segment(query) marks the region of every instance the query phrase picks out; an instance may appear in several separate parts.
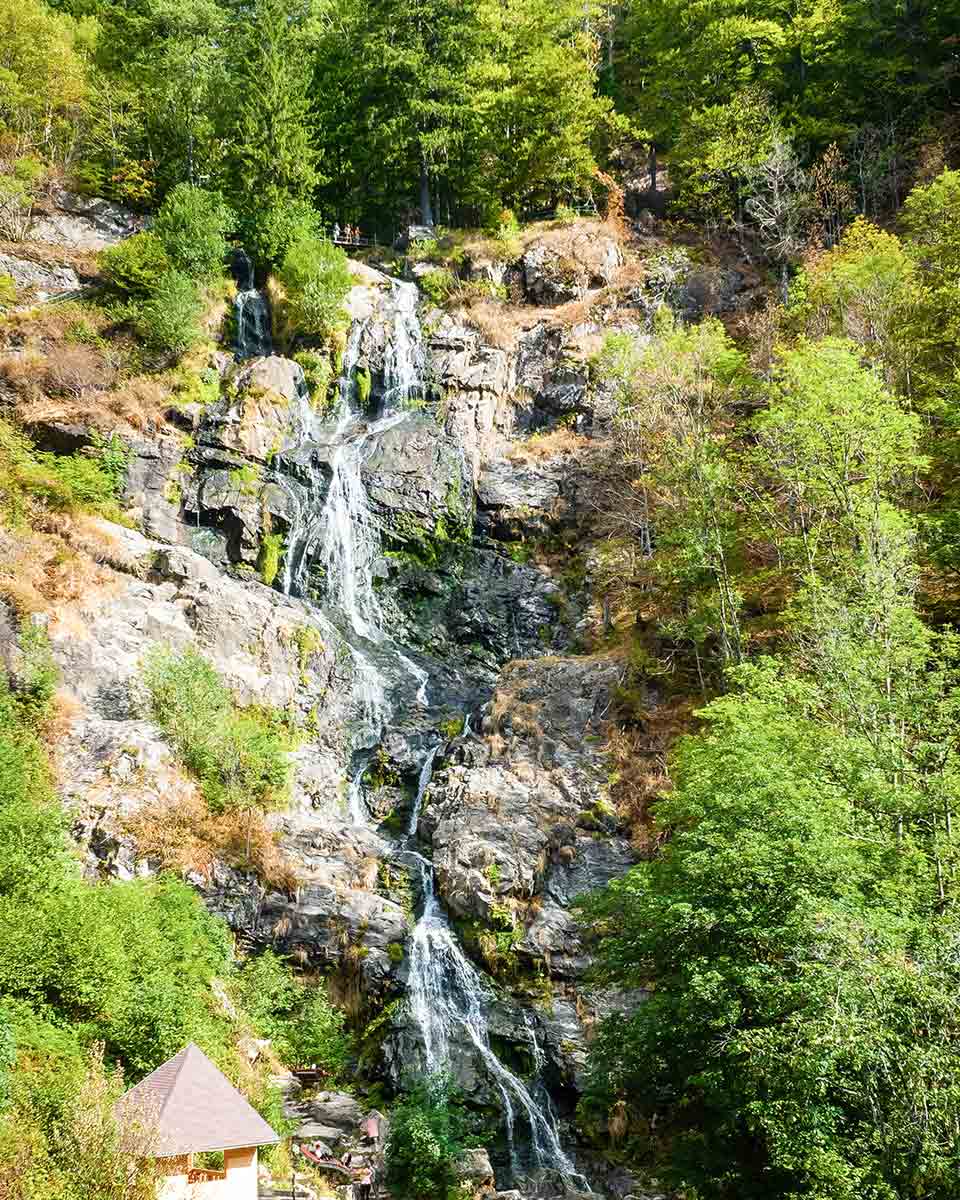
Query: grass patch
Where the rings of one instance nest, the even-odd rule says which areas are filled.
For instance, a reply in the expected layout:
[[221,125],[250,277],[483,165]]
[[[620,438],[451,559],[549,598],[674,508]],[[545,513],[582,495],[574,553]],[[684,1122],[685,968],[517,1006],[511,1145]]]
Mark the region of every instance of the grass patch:
[[191,647],[178,654],[159,646],[149,654],[143,675],[150,694],[151,713],[187,768],[196,776],[204,799],[214,813],[256,807],[264,809],[277,806],[285,799],[290,779],[289,740],[279,730],[279,722],[258,709],[238,709],[227,686],[209,662]]

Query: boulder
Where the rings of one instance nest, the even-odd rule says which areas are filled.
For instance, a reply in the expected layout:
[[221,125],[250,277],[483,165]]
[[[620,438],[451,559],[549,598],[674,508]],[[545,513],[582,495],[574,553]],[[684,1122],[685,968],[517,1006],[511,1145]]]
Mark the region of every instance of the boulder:
[[465,1149],[461,1154],[456,1165],[457,1178],[474,1192],[486,1193],[494,1190],[494,1172],[487,1150],[481,1147],[477,1148]]
[[32,228],[31,237],[35,240],[83,251],[99,251],[137,232],[146,225],[145,219],[120,205],[102,198],[88,197],[62,190],[55,195],[56,211],[38,220]]
[[197,439],[200,444],[238,453],[246,459],[264,463],[301,444],[312,424],[312,417],[302,368],[291,359],[273,355],[250,360],[240,365],[227,383],[227,394],[206,413]]

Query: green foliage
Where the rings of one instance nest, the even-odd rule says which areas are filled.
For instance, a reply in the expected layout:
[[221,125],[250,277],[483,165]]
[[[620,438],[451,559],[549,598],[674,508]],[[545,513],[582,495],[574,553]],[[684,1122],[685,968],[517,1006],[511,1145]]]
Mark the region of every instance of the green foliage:
[[13,306],[16,302],[17,295],[15,283],[12,277],[8,274],[0,273],[0,313]]
[[[659,805],[658,820],[673,833],[661,854],[584,906],[601,938],[600,958],[606,978],[657,988],[627,1019],[607,1022],[592,1057],[590,1095],[601,1106],[628,1092],[631,1105],[663,1111],[672,1125],[669,1167],[673,1182],[714,1197],[917,1195],[946,1198],[952,1186],[945,1158],[960,1099],[955,1072],[960,1036],[955,1005],[956,968],[946,948],[956,934],[951,916],[929,922],[933,862],[906,822],[899,840],[886,815],[910,803],[893,771],[878,779],[877,766],[886,753],[854,729],[825,724],[818,687],[778,672],[770,662],[737,672],[734,693],[705,708],[706,733],[683,743],[675,764],[676,793]],[[916,1095],[938,1097],[921,1126],[905,1115]]]
[[14,1065],[17,1057],[16,1040],[7,1012],[0,1007],[0,1118],[7,1106],[9,1099],[9,1078],[11,1069]]
[[456,1166],[463,1149],[463,1123],[452,1103],[451,1087],[443,1077],[433,1077],[423,1081],[400,1100],[391,1113],[390,1128],[385,1153],[385,1176],[387,1187],[400,1200],[456,1200],[459,1191]]
[[335,1082],[344,1076],[352,1043],[344,1028],[344,1014],[331,1005],[323,981],[306,982],[295,977],[288,966],[269,950],[248,960],[238,975],[236,987],[242,1004],[264,1036],[270,1037],[284,1061],[301,1065],[316,1064]]
[[268,586],[272,586],[277,576],[284,545],[283,535],[278,533],[267,533],[263,535],[258,563],[262,581]]
[[271,807],[281,801],[287,789],[290,767],[285,739],[277,732],[276,724],[255,710],[237,710],[227,687],[211,665],[192,647],[178,655],[161,646],[152,651],[145,664],[144,679],[150,694],[152,715],[188,767],[198,778],[205,799],[213,810],[258,806]]
[[160,240],[173,267],[194,279],[203,280],[213,279],[222,273],[228,249],[225,234],[232,227],[235,217],[219,196],[188,184],[178,184],[166,197],[153,222],[152,233]]
[[357,400],[360,408],[365,411],[369,408],[372,388],[372,378],[368,369],[364,368],[359,368],[356,376],[357,396]]
[[140,306],[134,317],[135,327],[148,346],[158,351],[170,353],[179,357],[199,341],[203,337],[199,322],[203,306],[198,286],[191,278],[177,270],[168,270],[158,278],[150,296]]
[[90,509],[111,517],[117,517],[117,502],[125,469],[126,452],[116,434],[107,439],[94,437],[91,452],[63,455],[35,451],[27,438],[6,421],[0,418],[0,511],[5,521],[14,527],[20,527],[29,519],[31,501],[57,511],[72,512]]
[[171,270],[171,261],[163,242],[156,232],[148,230],[134,235],[102,251],[99,258],[101,270],[110,288],[124,300],[144,301],[154,295],[161,281]]
[[443,306],[458,283],[455,276],[449,268],[438,268],[418,277],[418,285],[428,300],[439,307]]
[[326,413],[331,406],[333,399],[330,394],[330,387],[334,376],[333,367],[328,355],[311,350],[301,351],[294,355],[294,360],[302,367],[305,382],[310,394],[311,405],[320,414]]
[[342,249],[325,240],[306,238],[295,242],[285,254],[279,273],[285,296],[284,305],[290,323],[298,333],[328,338],[346,322],[343,305],[353,281],[347,266],[347,257]]

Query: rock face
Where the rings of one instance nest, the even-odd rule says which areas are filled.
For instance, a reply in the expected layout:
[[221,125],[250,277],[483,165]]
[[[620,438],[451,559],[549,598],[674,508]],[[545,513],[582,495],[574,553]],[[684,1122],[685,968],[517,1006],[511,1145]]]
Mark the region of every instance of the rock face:
[[82,251],[98,251],[127,237],[145,226],[144,219],[119,205],[101,198],[84,197],[67,191],[59,191],[55,198],[56,208],[54,212],[36,222],[31,231],[32,239]]
[[[608,768],[602,751],[610,702],[622,668],[612,657],[572,655],[583,603],[553,544],[574,546],[587,533],[579,446],[598,425],[582,347],[599,332],[532,317],[510,350],[490,343],[475,328],[446,314],[421,331],[409,286],[355,264],[351,330],[339,395],[354,401],[352,421],[313,409],[300,366],[280,355],[215,363],[216,401],[171,415],[171,428],[131,441],[125,498],[145,532],[114,527],[109,583],[51,623],[51,643],[78,713],[62,743],[62,783],[91,872],[128,876],[157,869],[129,832],[138,812],[197,803],[196,788],[151,720],[142,680],[144,658],[158,645],[198,648],[225,679],[239,702],[281,709],[298,732],[289,805],[267,819],[288,871],[267,883],[243,862],[208,857],[184,868],[210,908],[225,917],[245,950],[271,949],[327,977],[332,994],[363,1022],[386,1012],[374,1040],[377,1075],[396,1085],[417,1058],[420,1036],[403,993],[411,972],[411,934],[424,901],[412,846],[434,864],[436,892],[482,976],[491,1045],[546,1111],[571,1117],[581,1085],[591,1024],[622,999],[592,992],[585,978],[590,956],[569,909],[573,899],[630,868],[632,853],[605,795]],[[562,231],[530,246],[522,268],[530,301],[554,305],[613,279],[620,254],[613,240]],[[363,509],[364,536],[340,547],[354,565],[362,552],[374,623],[363,630],[337,605],[319,545],[339,494],[338,521]],[[368,1155],[359,1103],[338,1093],[311,1094],[290,1084],[287,1105],[305,1137]],[[453,1048],[450,1069],[471,1103],[499,1111],[504,1100],[474,1044],[466,1036]],[[464,1178],[484,1191],[512,1178],[503,1138],[464,1162]],[[530,432],[570,434],[575,447],[524,455],[518,446]],[[64,427],[49,433],[72,447],[85,445],[85,432]],[[353,509],[343,503],[344,451],[352,464]],[[297,587],[287,566],[302,557]],[[417,802],[420,824],[407,832]],[[418,387],[400,386],[412,370]]]
[[[620,671],[616,663],[548,658],[510,664],[502,671],[493,700],[483,715],[484,740],[466,743],[436,777],[422,825],[431,840],[439,888],[450,911],[461,917],[491,921],[494,905],[543,897],[551,874],[587,854],[595,832],[613,832],[615,826],[604,804],[605,767],[598,749],[606,713]],[[542,953],[564,946],[570,928],[561,920],[553,943],[549,921],[540,914],[541,929],[530,928],[531,951],[544,942]]]
[[80,280],[75,270],[71,266],[42,264],[28,259],[0,254],[0,275],[9,275],[18,290],[26,290],[40,299],[55,295],[76,291],[80,286]]

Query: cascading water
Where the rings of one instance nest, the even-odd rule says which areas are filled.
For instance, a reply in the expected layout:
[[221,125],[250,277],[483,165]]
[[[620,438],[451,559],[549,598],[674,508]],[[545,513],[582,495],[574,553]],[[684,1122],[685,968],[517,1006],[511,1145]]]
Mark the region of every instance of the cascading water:
[[[501,1100],[512,1172],[515,1176],[523,1174],[515,1139],[518,1118],[526,1124],[529,1132],[532,1168],[557,1172],[565,1181],[589,1191],[588,1185],[562,1147],[552,1103],[537,1102],[525,1084],[502,1063],[491,1047],[487,1012],[488,991],[479,972],[462,952],[436,895],[433,865],[411,846],[439,747],[432,747],[425,759],[408,828],[407,848],[401,854],[415,864],[420,877],[423,909],[411,936],[408,994],[411,1013],[422,1037],[425,1069],[430,1073],[446,1070],[450,1063],[451,1047],[464,1038],[475,1050]],[[534,1038],[535,1056],[540,1047]]]
[[[311,506],[309,493],[277,476],[291,502],[282,584],[288,595],[306,595],[310,563],[320,561],[325,571],[327,603],[344,618],[347,647],[355,665],[355,696],[370,727],[377,733],[390,714],[379,659],[386,653],[417,681],[417,703],[428,705],[428,674],[390,642],[374,587],[374,571],[381,546],[361,474],[367,445],[373,437],[403,417],[397,410],[423,389],[424,357],[415,284],[393,283],[391,333],[384,360],[383,416],[373,423],[355,408],[355,377],[366,327],[358,321],[351,331],[344,357],[335,429],[319,430],[312,415],[304,415],[305,445],[333,444],[331,477],[323,507]],[[414,848],[417,826],[440,744],[429,748],[421,768],[416,796],[401,857],[417,866],[421,882],[423,909],[410,938],[409,1007],[422,1036],[425,1068],[430,1072],[448,1067],[454,1044],[465,1044],[474,1050],[502,1104],[512,1171],[522,1174],[516,1139],[518,1121],[529,1131],[529,1166],[555,1172],[575,1186],[587,1186],[561,1145],[556,1116],[540,1077],[539,1043],[532,1039],[537,1065],[536,1097],[500,1060],[491,1047],[487,1010],[489,995],[483,978],[460,948],[436,894],[433,865]],[[244,255],[238,272],[237,353],[240,358],[272,352],[266,297],[254,287],[252,267]],[[361,769],[353,772],[346,787],[346,809],[352,825],[366,824]]]
[[392,335],[387,348],[384,365],[385,406],[391,406],[408,400],[421,390],[424,370],[424,356],[421,327],[417,316],[418,290],[415,284],[395,282],[393,286],[393,299],[394,309]]
[[256,288],[253,264],[245,252],[241,251],[234,257],[233,268],[238,287],[235,303],[235,319],[236,331],[235,350],[237,357],[243,359],[272,354],[272,339],[269,306],[265,293]]

